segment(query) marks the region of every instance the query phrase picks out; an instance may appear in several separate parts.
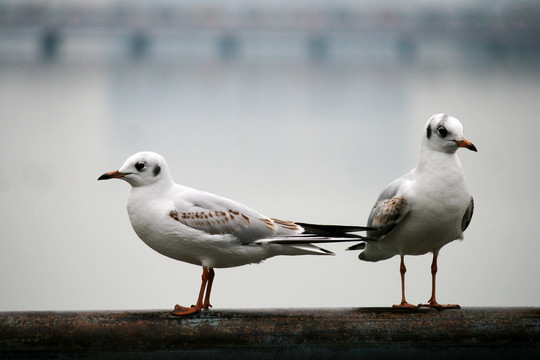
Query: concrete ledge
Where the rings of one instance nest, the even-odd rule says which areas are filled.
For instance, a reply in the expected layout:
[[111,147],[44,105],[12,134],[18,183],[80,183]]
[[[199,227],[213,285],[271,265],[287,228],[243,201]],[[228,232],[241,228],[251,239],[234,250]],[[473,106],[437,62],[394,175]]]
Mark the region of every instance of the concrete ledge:
[[94,312],[0,312],[0,358],[149,358],[245,359],[250,358],[265,359],[286,358],[305,359],[309,358],[326,359],[392,358],[407,359],[433,357],[440,359],[471,358],[538,358],[540,354],[540,308],[473,308],[439,311],[431,309],[412,311],[395,310],[388,308],[341,308],[337,309],[305,309],[211,310],[191,317],[177,318],[164,311]]

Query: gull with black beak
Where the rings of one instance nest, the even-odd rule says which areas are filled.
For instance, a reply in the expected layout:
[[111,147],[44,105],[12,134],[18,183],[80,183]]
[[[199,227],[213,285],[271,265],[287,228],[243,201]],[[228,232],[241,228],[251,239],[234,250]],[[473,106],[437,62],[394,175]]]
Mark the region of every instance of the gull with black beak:
[[173,315],[186,315],[199,312],[210,307],[210,296],[214,275],[214,268],[234,267],[259,262],[276,255],[332,255],[334,253],[312,244],[365,239],[361,236],[352,233],[368,229],[358,226],[321,225],[284,221],[267,217],[238,202],[213,194],[177,184],[173,180],[167,164],[161,155],[151,152],[141,152],[130,156],[119,170],[103,174],[98,180],[115,179],[123,179],[131,185],[127,203],[128,214],[132,226],[138,236],[150,247],[161,254],[174,259],[203,267],[201,288],[196,304],[191,307],[175,306]]
[[427,304],[418,305],[440,309],[449,308],[460,308],[460,305],[440,305],[436,299],[436,284],[437,260],[440,249],[448,243],[458,239],[463,239],[463,234],[472,219],[474,203],[466,182],[461,164],[456,152],[461,147],[477,152],[476,147],[463,137],[463,126],[456,118],[443,114],[436,114],[429,119],[424,128],[420,159],[419,163],[413,170],[389,184],[379,196],[369,216],[367,225],[376,228],[376,231],[368,231],[368,236],[379,240],[352,246],[347,250],[366,249],[358,256],[361,260],[374,262],[387,259],[397,255],[401,257],[400,267],[402,300],[400,304],[393,307],[402,308],[417,308],[405,300],[405,270],[404,255],[421,255],[430,252],[434,255],[431,267],[432,281],[432,294]]

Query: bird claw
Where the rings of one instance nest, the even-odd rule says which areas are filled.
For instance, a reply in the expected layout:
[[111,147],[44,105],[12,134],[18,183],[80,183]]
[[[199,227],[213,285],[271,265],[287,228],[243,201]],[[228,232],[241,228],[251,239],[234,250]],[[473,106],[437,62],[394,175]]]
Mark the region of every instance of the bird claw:
[[201,311],[201,308],[197,307],[193,305],[190,307],[184,307],[179,305],[175,305],[172,315],[178,316],[182,316],[189,315],[197,313]]
[[409,309],[413,310],[417,309],[417,306],[410,304],[406,302],[402,302],[398,305],[393,305],[393,308],[396,309],[396,308],[401,309]]

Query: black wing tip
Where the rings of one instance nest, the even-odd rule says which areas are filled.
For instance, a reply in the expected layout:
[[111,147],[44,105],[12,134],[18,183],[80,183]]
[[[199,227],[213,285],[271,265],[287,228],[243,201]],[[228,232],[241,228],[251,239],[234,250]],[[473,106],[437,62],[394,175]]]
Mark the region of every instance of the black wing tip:
[[323,237],[319,238],[301,238],[301,237],[297,239],[295,238],[280,239],[270,240],[265,243],[279,244],[284,245],[304,245],[309,244],[330,243],[338,243],[345,242],[360,241],[363,239],[355,238],[327,238]]
[[309,233],[328,236],[332,236],[341,235],[341,236],[350,235],[349,233],[365,231],[372,231],[377,230],[373,227],[361,226],[335,225],[318,224],[314,224],[301,222],[296,222],[294,223],[304,228],[305,233]]
[[353,245],[347,248],[346,251],[358,250],[362,250],[365,249],[366,245],[366,243],[364,242]]
[[329,250],[322,248],[319,247],[320,250],[324,252],[323,256],[324,255],[328,255],[333,256],[337,255],[335,253]]
[[[352,246],[351,248],[356,246],[360,246],[360,244],[366,244],[367,242],[378,241],[378,238],[366,237],[358,235],[354,235],[350,234],[352,235],[346,236],[333,237],[321,236],[315,237],[298,235],[296,236],[290,236],[283,238],[278,238],[270,239],[260,242],[269,243],[279,244],[298,245],[306,244],[329,243],[354,242],[360,241],[360,243]],[[349,250],[350,248],[346,249]]]

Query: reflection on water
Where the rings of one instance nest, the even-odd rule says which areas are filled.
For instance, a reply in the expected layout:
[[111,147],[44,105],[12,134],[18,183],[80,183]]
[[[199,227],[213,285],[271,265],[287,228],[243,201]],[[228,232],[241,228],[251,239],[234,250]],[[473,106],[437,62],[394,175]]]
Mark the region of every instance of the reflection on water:
[[[538,305],[539,291],[531,285],[540,269],[534,255],[540,249],[535,234],[535,200],[539,199],[536,135],[540,129],[536,117],[540,110],[539,65],[532,63],[421,63],[405,65],[393,61],[373,62],[332,61],[323,63],[238,61],[232,62],[73,62],[64,60],[51,64],[0,62],[0,118],[2,122],[0,178],[1,223],[4,235],[0,247],[0,310],[25,309],[77,309],[170,307],[176,300],[188,303],[198,287],[199,269],[163,258],[150,251],[132,234],[124,207],[128,184],[117,182],[102,184],[95,180],[101,173],[118,168],[129,155],[140,150],[152,150],[165,154],[177,182],[227,196],[250,205],[269,216],[317,222],[363,224],[379,191],[390,181],[412,168],[417,160],[422,127],[431,114],[446,111],[462,120],[466,135],[479,149],[478,154],[461,151],[460,155],[477,204],[475,217],[463,243],[449,245],[440,255],[440,297],[466,305]],[[262,265],[219,271],[215,301],[220,307],[305,306],[348,306],[389,305],[399,297],[399,280],[396,260],[375,264],[359,263],[355,254],[342,252],[344,246],[330,246],[339,256],[330,258],[271,259]],[[408,297],[420,303],[429,293],[429,256],[410,260],[411,277],[408,281]]]

